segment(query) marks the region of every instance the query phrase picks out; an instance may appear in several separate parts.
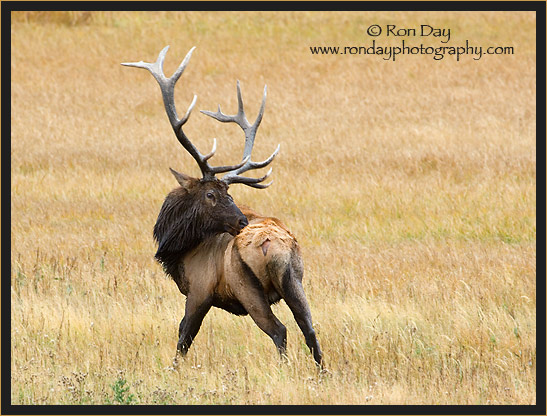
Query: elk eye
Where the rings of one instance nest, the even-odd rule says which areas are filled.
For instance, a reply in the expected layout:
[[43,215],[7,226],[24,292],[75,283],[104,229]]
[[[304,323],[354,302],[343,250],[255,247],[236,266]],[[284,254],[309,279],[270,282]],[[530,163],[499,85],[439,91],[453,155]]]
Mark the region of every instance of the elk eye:
[[207,192],[206,196],[208,197],[206,198],[213,200],[214,198],[214,193],[210,191],[208,192]]

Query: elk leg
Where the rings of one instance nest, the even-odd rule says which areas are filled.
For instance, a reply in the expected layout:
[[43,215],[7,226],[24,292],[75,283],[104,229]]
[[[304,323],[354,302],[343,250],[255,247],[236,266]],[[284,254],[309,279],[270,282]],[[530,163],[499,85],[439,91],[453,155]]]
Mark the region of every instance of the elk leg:
[[179,329],[179,339],[177,345],[177,352],[180,352],[183,357],[187,352],[199,330],[202,322],[205,316],[211,307],[212,305],[212,298],[208,298],[202,301],[197,301],[190,295],[187,299],[185,309],[185,315],[180,324]]
[[306,343],[312,354],[316,363],[320,366],[322,366],[322,354],[312,323],[311,314],[302,285],[300,281],[289,277],[289,278],[284,279],[283,286],[284,298],[305,338]]
[[235,272],[238,276],[237,284],[232,285],[232,289],[236,297],[260,329],[266,333],[273,341],[281,356],[285,355],[287,338],[286,333],[286,328],[277,318],[273,313],[267,300],[262,285],[254,273],[250,268],[242,259],[236,246],[233,247],[232,254],[232,266]]
[[[257,303],[257,297],[251,302],[240,301],[246,309],[253,320],[261,330],[265,332],[273,341],[280,355],[284,356],[286,351],[287,335],[286,327],[281,323],[273,313],[265,298],[261,299]],[[254,294],[258,297],[262,294],[259,293]]]
[[282,357],[286,353],[287,334],[286,328],[273,313],[260,284],[257,279],[256,282],[261,288],[257,287],[252,284],[247,285],[239,291],[236,289],[235,294],[240,302],[260,329],[266,333],[273,341]]
[[[256,302],[256,299],[247,305],[245,301],[241,303],[246,309],[253,320],[261,330],[265,332],[273,341],[282,357],[286,352],[287,334],[286,327],[281,323],[273,313],[263,294],[259,302]],[[261,295],[260,293],[256,293],[257,297]]]

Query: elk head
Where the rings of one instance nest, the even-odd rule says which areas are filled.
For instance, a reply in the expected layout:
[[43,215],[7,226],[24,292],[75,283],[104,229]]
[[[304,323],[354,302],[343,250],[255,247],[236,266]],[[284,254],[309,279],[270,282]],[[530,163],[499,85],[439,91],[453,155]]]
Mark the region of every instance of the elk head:
[[[257,188],[265,188],[273,183],[261,184],[271,174],[271,170],[261,178],[251,178],[240,175],[244,172],[265,167],[272,161],[279,151],[279,146],[269,158],[261,162],[251,162],[251,154],[257,129],[261,121],[264,112],[266,97],[266,86],[265,88],[261,107],[256,120],[251,126],[244,113],[239,81],[237,83],[238,111],[237,115],[227,115],[222,113],[219,105],[217,112],[201,111],[205,114],[221,122],[234,122],[242,128],[245,134],[245,144],[242,161],[236,165],[214,167],[209,164],[209,160],[216,152],[216,139],[214,139],[212,151],[204,155],[191,143],[182,128],[188,119],[197,99],[195,95],[184,117],[178,118],[174,100],[174,91],[175,85],[185,69],[195,48],[190,50],[178,68],[170,78],[165,77],[163,70],[163,63],[169,46],[166,46],[160,53],[155,63],[147,63],[142,61],[134,63],[125,63],[121,65],[147,69],[154,76],[160,87],[166,112],[177,139],[196,161],[202,173],[202,179],[193,178],[185,174],[170,170],[181,186],[178,192],[182,192],[195,206],[184,208],[193,210],[201,218],[200,225],[203,231],[210,233],[228,232],[234,236],[249,223],[228,193],[229,184],[240,183]],[[223,177],[219,179],[215,175],[224,173]]]
[[[172,196],[175,201],[182,200],[189,202],[185,207],[181,205],[182,211],[191,212],[191,217],[186,216],[181,212],[178,215],[182,218],[187,218],[194,228],[202,230],[203,234],[214,234],[227,232],[235,236],[243,228],[248,224],[247,219],[234,202],[232,197],[228,193],[228,185],[219,179],[206,180],[194,178],[182,173],[169,168],[181,186]],[[172,206],[169,202],[167,206]]]

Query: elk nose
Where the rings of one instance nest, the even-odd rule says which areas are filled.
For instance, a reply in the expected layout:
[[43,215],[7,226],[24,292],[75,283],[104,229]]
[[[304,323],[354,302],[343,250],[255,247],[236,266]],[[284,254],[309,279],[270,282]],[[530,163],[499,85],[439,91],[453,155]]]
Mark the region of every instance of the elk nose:
[[240,229],[242,229],[246,226],[248,225],[248,221],[246,217],[244,217],[239,220],[239,225]]

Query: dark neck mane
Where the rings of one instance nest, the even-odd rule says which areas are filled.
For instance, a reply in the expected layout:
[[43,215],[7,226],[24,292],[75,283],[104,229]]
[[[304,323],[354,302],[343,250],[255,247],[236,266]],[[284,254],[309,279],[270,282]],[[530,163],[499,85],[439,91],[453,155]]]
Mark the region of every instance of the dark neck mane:
[[163,204],[154,227],[154,237],[158,244],[158,249],[155,255],[156,259],[162,264],[165,272],[175,279],[178,279],[178,266],[183,256],[198,245],[204,240],[215,233],[207,232],[201,219],[199,213],[199,207],[195,201],[189,196],[187,191],[182,188],[177,188],[170,193],[166,198]]

